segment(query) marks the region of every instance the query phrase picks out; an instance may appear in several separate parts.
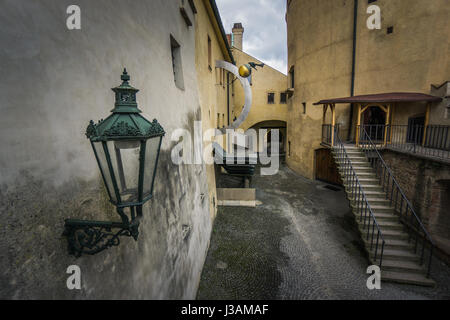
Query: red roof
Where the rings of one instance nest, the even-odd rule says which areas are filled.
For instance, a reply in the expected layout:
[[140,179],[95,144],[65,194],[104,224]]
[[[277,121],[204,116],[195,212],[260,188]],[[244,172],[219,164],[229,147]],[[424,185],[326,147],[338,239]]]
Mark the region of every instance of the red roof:
[[421,93],[383,93],[381,94],[362,95],[356,96],[343,98],[327,99],[314,103],[314,105],[337,103],[377,103],[400,102],[438,102],[442,101],[442,98],[429,95]]

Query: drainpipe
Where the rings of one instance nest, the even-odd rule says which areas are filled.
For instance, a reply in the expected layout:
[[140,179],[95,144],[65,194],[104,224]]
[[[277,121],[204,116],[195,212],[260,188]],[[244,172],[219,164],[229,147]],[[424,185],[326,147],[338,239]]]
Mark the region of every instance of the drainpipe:
[[227,115],[228,127],[230,124],[230,79],[229,77],[230,75],[227,71]]
[[[358,0],[354,0],[354,4],[353,31],[353,38],[352,59],[352,64],[351,81],[351,85],[350,96],[354,97],[355,76],[356,54],[357,29],[357,22],[358,4]],[[351,104],[350,115],[349,124],[349,128],[347,140],[350,140],[351,133],[352,129],[353,111],[353,104]]]

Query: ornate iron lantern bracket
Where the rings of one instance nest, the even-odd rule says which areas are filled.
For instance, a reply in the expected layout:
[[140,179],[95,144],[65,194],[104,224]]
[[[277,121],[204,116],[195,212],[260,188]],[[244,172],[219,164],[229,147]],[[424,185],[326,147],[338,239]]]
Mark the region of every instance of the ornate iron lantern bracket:
[[[121,77],[122,84],[118,87],[112,89],[115,93],[115,106],[110,116],[95,123],[91,120],[86,131],[86,136],[90,141],[111,203],[116,206],[121,222],[99,221],[92,221],[72,219],[65,220],[65,226],[63,235],[67,237],[69,253],[78,257],[84,254],[96,254],[106,249],[120,244],[120,236],[132,237],[137,241],[139,233],[139,227],[142,216],[142,206],[153,197],[153,189],[157,166],[164,130],[155,118],[152,122],[140,115],[136,100],[136,94],[139,90],[129,85],[130,77],[125,69]],[[129,215],[125,212],[128,207]]]

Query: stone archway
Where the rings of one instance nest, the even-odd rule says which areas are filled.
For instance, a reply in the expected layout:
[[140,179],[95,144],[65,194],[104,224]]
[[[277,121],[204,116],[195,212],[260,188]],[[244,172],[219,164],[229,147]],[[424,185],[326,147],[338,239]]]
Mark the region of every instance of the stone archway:
[[[278,142],[280,143],[279,152],[281,154],[285,154],[286,150],[287,126],[287,122],[280,120],[269,120],[265,121],[262,121],[254,124],[246,130],[247,133],[249,129],[254,129],[257,133],[257,140],[254,145],[255,149],[253,150],[261,152],[265,150],[260,150],[261,140],[259,139],[263,139],[263,146],[270,147],[270,143],[272,136],[271,131],[275,129],[279,130],[279,138]],[[260,128],[265,130],[264,136],[260,136]]]

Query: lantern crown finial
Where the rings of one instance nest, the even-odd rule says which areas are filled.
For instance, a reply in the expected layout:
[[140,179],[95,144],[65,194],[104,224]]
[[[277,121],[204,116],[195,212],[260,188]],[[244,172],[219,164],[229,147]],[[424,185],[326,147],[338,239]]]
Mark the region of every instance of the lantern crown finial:
[[132,139],[139,139],[146,140],[158,136],[162,136],[166,133],[157,120],[151,122],[140,115],[141,111],[138,107],[136,99],[136,94],[139,90],[133,87],[129,83],[130,77],[125,67],[120,79],[124,82],[121,85],[112,89],[115,94],[115,108],[111,110],[112,114],[104,120],[99,121],[96,125],[93,121],[90,122],[86,131],[86,135],[92,142],[113,140]]
[[128,74],[126,68],[124,68],[123,73],[121,76],[121,80],[123,81],[122,85],[129,85],[130,76]]

